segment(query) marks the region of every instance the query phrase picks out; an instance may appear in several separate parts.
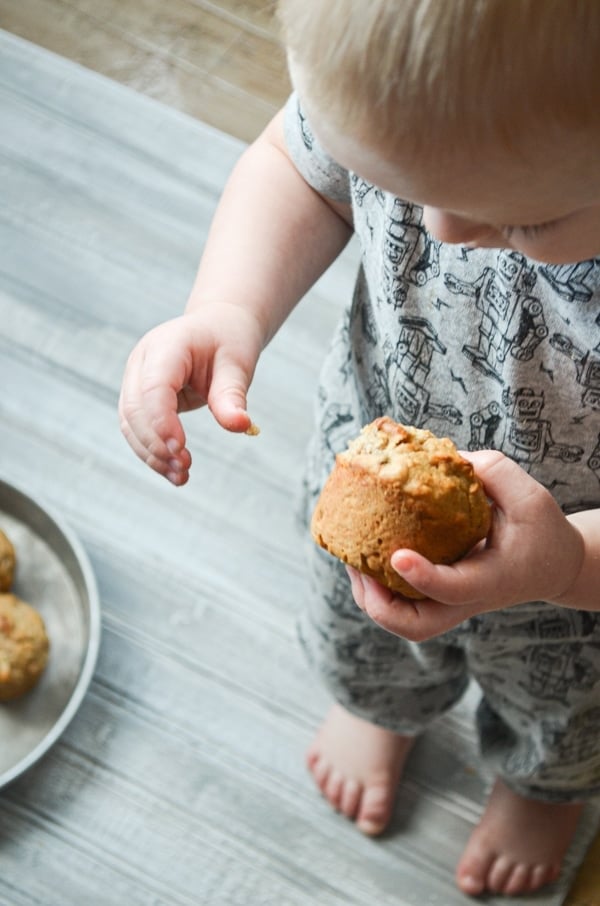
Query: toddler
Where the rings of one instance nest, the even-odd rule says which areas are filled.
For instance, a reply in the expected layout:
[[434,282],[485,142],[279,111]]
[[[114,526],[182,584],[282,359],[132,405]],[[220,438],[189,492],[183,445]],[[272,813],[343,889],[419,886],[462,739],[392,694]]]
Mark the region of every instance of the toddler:
[[326,799],[368,835],[385,830],[412,741],[459,699],[473,676],[483,692],[476,717],[482,754],[497,776],[487,807],[457,866],[456,882],[464,893],[529,894],[556,878],[585,800],[600,792],[600,255],[600,4],[592,0],[285,0],[280,8],[295,94],[237,164],[219,204],[185,314],[150,331],[135,348],[126,367],[120,406],[123,431],[137,455],[177,486],[187,481],[191,460],[179,414],[206,404],[223,428],[241,433],[251,426],[245,399],[260,353],[296,304],[356,232],[363,256],[354,294],[324,362],[305,481],[307,518],[337,453],[362,426],[381,414],[450,436],[472,461],[494,503],[493,527],[485,543],[452,567],[433,565],[410,550],[396,551],[391,564],[428,598],[407,602],[310,545],[311,585],[300,635],[309,660],[337,700],[308,752],[308,766]]

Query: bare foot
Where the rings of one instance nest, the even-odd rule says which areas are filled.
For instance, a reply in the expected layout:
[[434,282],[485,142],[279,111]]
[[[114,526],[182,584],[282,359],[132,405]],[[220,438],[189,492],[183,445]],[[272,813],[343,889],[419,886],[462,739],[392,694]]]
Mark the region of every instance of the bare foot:
[[497,780],[480,823],[471,836],[457,869],[456,880],[459,888],[466,894],[477,896],[487,891],[509,895],[531,893],[558,878],[562,860],[574,834],[583,805],[568,803],[547,803],[522,797],[512,791],[501,781]]
[[358,828],[365,834],[376,835],[384,831],[392,815],[396,791],[406,759],[414,741],[413,737],[401,736],[355,716],[336,704],[331,709],[307,753],[307,764],[320,790],[335,809],[356,822]]

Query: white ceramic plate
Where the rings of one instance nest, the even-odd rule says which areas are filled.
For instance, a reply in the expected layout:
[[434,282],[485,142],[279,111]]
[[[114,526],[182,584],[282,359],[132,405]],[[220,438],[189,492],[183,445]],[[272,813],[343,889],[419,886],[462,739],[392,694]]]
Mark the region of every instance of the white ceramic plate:
[[89,685],[95,667],[100,639],[100,609],[96,582],[87,555],[78,540],[66,525],[19,489],[0,480],[0,527],[14,544],[17,560],[17,570],[11,591],[40,611],[51,643],[48,665],[36,687],[22,697],[10,702],[0,702],[0,788],[16,778],[41,758],[60,736],[78,709]]

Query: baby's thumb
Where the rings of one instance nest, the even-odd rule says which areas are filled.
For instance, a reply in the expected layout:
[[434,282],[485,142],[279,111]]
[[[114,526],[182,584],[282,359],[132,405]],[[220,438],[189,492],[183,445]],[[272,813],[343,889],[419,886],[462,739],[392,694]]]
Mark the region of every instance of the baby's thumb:
[[208,395],[208,406],[218,423],[227,430],[235,432],[245,432],[251,427],[251,420],[246,410],[246,395],[250,380],[242,368],[232,363],[222,365],[215,371]]

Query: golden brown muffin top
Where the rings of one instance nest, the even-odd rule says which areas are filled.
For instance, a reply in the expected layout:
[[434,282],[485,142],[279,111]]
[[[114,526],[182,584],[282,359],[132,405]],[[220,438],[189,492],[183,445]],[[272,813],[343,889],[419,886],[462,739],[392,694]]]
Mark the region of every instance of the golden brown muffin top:
[[4,532],[0,530],[0,591],[8,591],[12,583],[16,563],[16,559],[14,547],[9,539]]
[[33,665],[37,669],[42,669],[46,661],[49,644],[43,620],[37,610],[13,594],[0,594],[0,684],[12,682],[15,673],[24,667],[28,669]]
[[346,451],[337,456],[342,464],[362,469],[385,480],[391,480],[405,486],[407,493],[423,490],[430,485],[433,470],[438,483],[444,474],[469,478],[478,486],[471,464],[458,453],[454,444],[449,438],[436,436],[427,430],[400,425],[385,415],[375,420],[363,428],[357,438],[350,442]]

